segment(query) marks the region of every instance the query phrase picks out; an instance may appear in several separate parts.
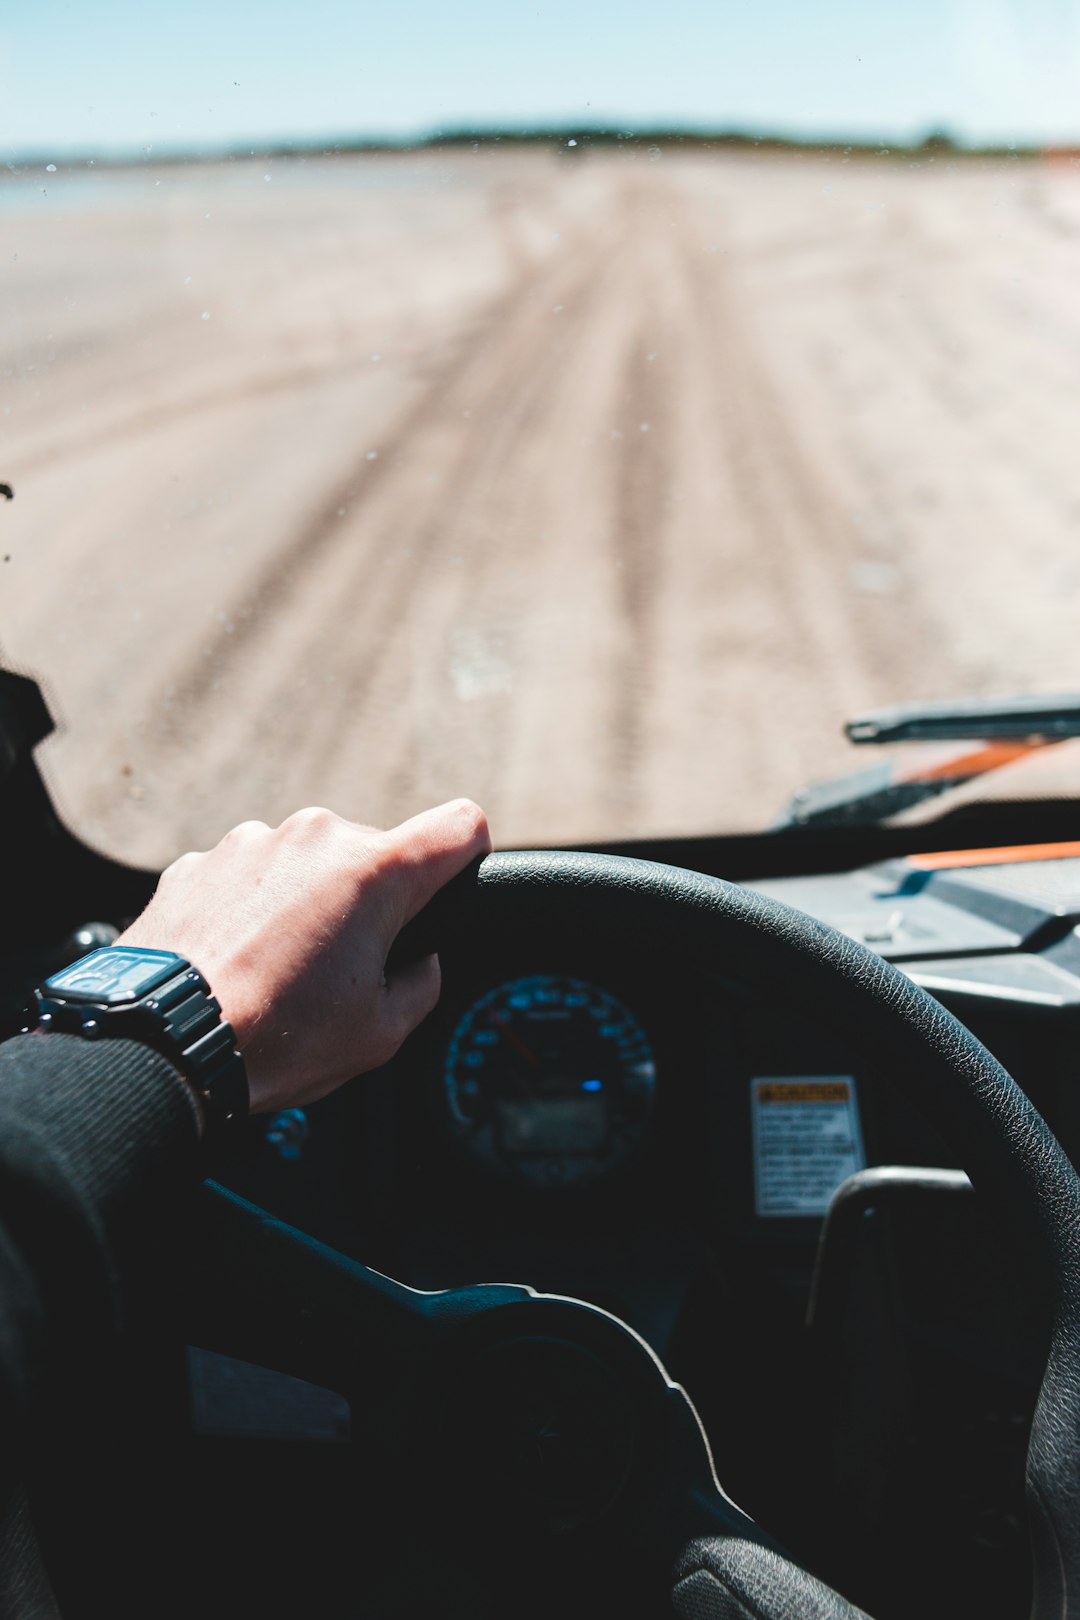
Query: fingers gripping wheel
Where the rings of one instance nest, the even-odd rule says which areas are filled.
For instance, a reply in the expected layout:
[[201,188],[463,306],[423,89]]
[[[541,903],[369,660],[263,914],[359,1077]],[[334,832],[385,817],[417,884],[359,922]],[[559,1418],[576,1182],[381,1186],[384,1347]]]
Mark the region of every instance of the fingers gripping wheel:
[[[843,1027],[875,1072],[903,1087],[945,1136],[991,1212],[1009,1224],[1045,1300],[1050,1349],[1029,1448],[1029,1519],[1032,1532],[1036,1620],[1080,1609],[1080,1182],[1049,1129],[1006,1072],[958,1021],[896,970],[859,944],[805,915],[719,880],[652,863],[583,854],[520,852],[491,856],[459,883],[434,920],[421,915],[412,931],[424,949],[455,950],[482,931],[510,937],[544,923],[568,934],[640,940],[642,954],[679,955],[774,995],[779,982],[789,1003]],[[486,1402],[494,1395],[497,1420],[487,1433],[491,1467],[545,1503],[551,1524],[578,1522],[615,1493],[610,1514],[624,1521],[626,1556],[646,1560],[670,1554],[677,1611],[690,1616],[841,1620],[859,1612],[777,1553],[715,1486],[707,1450],[691,1406],[651,1357],[668,1400],[665,1423],[651,1425],[649,1468],[633,1465],[638,1438],[610,1385],[594,1416],[541,1486],[521,1459],[522,1435],[534,1442],[536,1382],[570,1388],[569,1406],[588,1404],[594,1348],[575,1331],[551,1333],[539,1308],[552,1303],[514,1288],[513,1310],[535,1317],[536,1327],[472,1362],[461,1391]],[[358,1344],[368,1293],[375,1318],[386,1318],[391,1289],[396,1343],[402,1318],[424,1319],[424,1359],[455,1367],[455,1329],[509,1303],[503,1290],[476,1288],[449,1295],[421,1296],[352,1266],[341,1312],[328,1309],[320,1318],[330,1363],[336,1315],[346,1316],[350,1342]],[[585,1453],[603,1452],[602,1464],[585,1463]],[[370,1402],[385,1391],[367,1386]]]

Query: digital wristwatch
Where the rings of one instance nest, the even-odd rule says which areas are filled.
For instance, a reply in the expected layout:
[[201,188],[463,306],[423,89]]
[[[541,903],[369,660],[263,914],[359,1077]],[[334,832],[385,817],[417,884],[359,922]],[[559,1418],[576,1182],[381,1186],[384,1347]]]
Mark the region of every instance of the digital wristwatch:
[[213,1153],[240,1133],[247,1117],[249,1097],[245,1067],[232,1030],[203,976],[185,959],[174,953],[119,945],[100,948],[51,975],[35,993],[31,1012],[38,1030],[77,1034],[88,1039],[128,1039],[143,1042],[161,1053],[180,1072],[198,1098],[204,1122],[203,1142]]

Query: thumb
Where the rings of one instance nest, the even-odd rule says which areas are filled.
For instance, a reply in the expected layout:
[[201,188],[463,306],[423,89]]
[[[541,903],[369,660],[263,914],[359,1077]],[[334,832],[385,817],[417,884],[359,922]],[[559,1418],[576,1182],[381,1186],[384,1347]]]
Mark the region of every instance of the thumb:
[[492,843],[486,815],[475,803],[467,799],[457,799],[423,812],[392,829],[384,836],[396,860],[397,868],[405,878],[401,923],[408,921],[430,901],[436,892],[473,861],[491,852]]

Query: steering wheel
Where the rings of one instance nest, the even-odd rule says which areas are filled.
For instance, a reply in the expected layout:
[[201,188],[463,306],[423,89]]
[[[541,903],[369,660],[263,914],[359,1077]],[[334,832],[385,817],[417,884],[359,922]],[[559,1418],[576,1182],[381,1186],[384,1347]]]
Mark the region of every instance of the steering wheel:
[[[435,1501],[455,1537],[472,1535],[503,1583],[500,1613],[526,1613],[543,1574],[567,1611],[574,1595],[591,1593],[595,1613],[620,1614],[620,1597],[633,1594],[633,1614],[672,1612],[702,1620],[840,1620],[861,1613],[794,1562],[724,1494],[694,1405],[637,1333],[598,1307],[499,1282],[423,1294],[358,1265],[218,1188],[204,1195],[205,1236],[191,1334],[195,1342],[338,1389],[354,1409],[354,1439],[383,1499],[405,1515]],[[906,1089],[947,1139],[989,1209],[1012,1230],[1046,1308],[1050,1345],[1029,1443],[1027,1492],[1036,1620],[1080,1610],[1080,1180],[1045,1122],[999,1063],[944,1008],[873,952],[815,919],[740,887],[679,868],[592,854],[521,852],[491,855],[439,898],[435,913],[411,926],[414,941],[452,951],[475,928],[513,938],[540,924],[683,958],[774,994],[844,1029],[872,1069]]]

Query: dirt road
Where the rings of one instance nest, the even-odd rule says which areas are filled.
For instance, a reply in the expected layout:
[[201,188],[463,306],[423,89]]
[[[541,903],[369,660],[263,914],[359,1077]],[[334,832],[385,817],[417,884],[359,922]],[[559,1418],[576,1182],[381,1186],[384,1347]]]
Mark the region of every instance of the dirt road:
[[913,696],[1077,686],[1080,520],[1076,385],[1080,340],[1080,171],[1046,166],[636,152],[568,161],[547,153],[455,153],[20,176],[2,183],[0,217],[9,262],[0,299],[0,473],[17,491],[1,512],[0,641],[9,664],[42,675],[64,732],[42,754],[62,806],[83,835],[128,859],[157,864],[251,814],[272,820],[309,801],[384,822],[458,791],[484,802],[504,845],[762,825],[802,780],[857,765],[838,736],[842,719],[870,705]]

